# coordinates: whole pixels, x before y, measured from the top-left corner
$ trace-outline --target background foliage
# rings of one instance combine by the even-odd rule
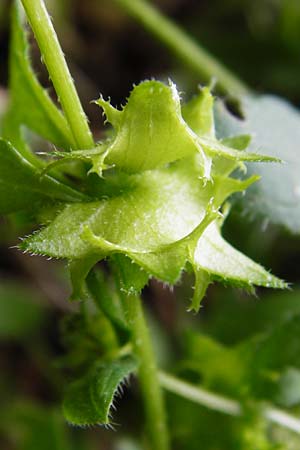
[[[262,417],[260,408],[267,401],[299,414],[300,392],[300,288],[299,191],[295,190],[295,204],[286,205],[284,196],[279,212],[276,192],[284,190],[284,176],[278,171],[270,180],[270,203],[274,202],[277,218],[270,224],[264,207],[256,193],[245,201],[238,201],[225,226],[225,235],[231,243],[293,285],[293,291],[271,293],[259,288],[257,299],[235,289],[211,285],[198,316],[186,313],[191,295],[191,277],[187,274],[173,293],[154,281],[144,293],[161,365],[188,381],[240,400],[248,412],[245,418],[232,418],[186,401],[170,393],[167,398],[174,449],[198,449],[200,441],[204,450],[242,450],[299,449],[299,435],[268,423]],[[83,365],[86,357],[101,349],[98,331],[106,322],[97,311],[90,310],[96,329],[86,325],[76,313],[77,306],[66,302],[70,288],[63,264],[30,257],[7,247],[16,245],[16,236],[29,233],[31,225],[22,215],[1,219],[0,300],[1,373],[0,387],[5,407],[1,415],[2,449],[121,449],[134,449],[140,418],[137,390],[133,379],[118,404],[118,411],[112,414],[119,436],[104,429],[81,430],[66,426],[60,411],[61,396],[72,367]],[[201,80],[109,1],[48,1],[61,41],[96,136],[101,136],[98,108],[88,102],[101,94],[111,97],[113,105],[121,105],[134,83],[153,76],[163,80],[171,75],[187,100]],[[299,52],[300,8],[298,0],[220,1],[165,0],[154,2],[167,14],[179,23],[203,45],[257,91],[282,95],[297,106],[300,99],[300,59]],[[0,3],[0,68],[1,96],[0,111],[4,111],[7,93],[8,20],[10,1]],[[267,99],[260,122],[267,124],[262,131],[275,136],[283,120],[278,125],[270,115],[278,106],[278,100]],[[291,141],[296,154],[297,113],[293,111],[292,125],[287,124],[290,140],[285,140],[288,153]],[[42,83],[48,87],[47,75],[34,46],[32,57]],[[268,141],[273,150],[278,142]],[[238,126],[233,119],[227,127]]]

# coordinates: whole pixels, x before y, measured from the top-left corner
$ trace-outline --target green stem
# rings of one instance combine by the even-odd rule
[[[72,78],[67,65],[56,34],[43,0],[21,0],[27,16],[39,46],[42,56],[51,78],[59,100],[61,104],[78,148],[84,149],[93,147],[94,143],[87,119],[81,104]]]
[[[175,24],[165,17],[145,0],[113,0],[167,46],[176,55],[206,82],[210,82],[212,77],[216,78],[217,84],[220,90],[233,96],[237,96],[248,93],[250,89],[240,80],[197,43]]]
[[[146,431],[150,450],[167,450],[169,447],[169,443],[163,398],[158,377],[158,372],[149,332],[144,316],[140,298],[136,295],[129,295],[124,298],[124,303],[127,319],[131,330],[133,351],[140,362],[139,366],[138,375],[145,408],[146,424]]]

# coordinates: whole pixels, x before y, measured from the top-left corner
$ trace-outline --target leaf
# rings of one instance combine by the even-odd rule
[[[21,150],[28,159],[32,162],[36,160],[24,143],[21,134],[21,129],[24,125],[57,146],[68,150],[74,146],[73,138],[66,120],[60,110],[54,105],[47,92],[40,84],[32,69],[28,53],[28,44],[21,18],[21,9],[17,0],[12,11],[12,31],[10,52],[9,85],[11,96],[9,109],[3,124],[3,137],[9,140]]]
[[[254,187],[249,190],[243,200],[244,207],[252,216],[258,214],[267,218],[273,223],[285,226],[289,230],[294,233],[300,233],[300,186],[299,182],[300,164],[300,155],[298,143],[300,139],[300,114],[291,104],[275,96],[265,95],[266,96],[248,97],[242,99],[242,109],[245,120],[241,121],[231,116],[220,102],[216,103],[215,113],[216,127],[218,138],[241,133],[248,133],[252,135],[252,142],[249,149],[255,151],[263,149],[264,153],[283,160],[286,164],[273,166],[257,165],[251,166],[250,171],[261,175],[261,181]]]
[[[236,397],[241,395],[241,391],[244,387],[243,381],[246,369],[245,363],[239,352],[234,348],[225,346],[216,340],[207,335],[201,334],[190,330],[185,334],[184,345],[184,359],[181,365],[183,369],[189,369],[200,376],[201,382],[206,388],[219,391],[223,394],[232,395]]]
[[[102,362],[96,361],[86,375],[70,384],[65,394],[63,409],[64,415],[67,421],[74,425],[85,426],[85,425],[110,424],[110,411],[119,387],[130,374],[136,370],[137,364],[135,360],[130,357],[108,362]]]
[[[47,201],[53,199],[64,202],[77,202],[88,197],[48,175],[41,177],[41,171],[32,164],[8,142],[0,139],[0,214],[5,214],[29,208],[33,208],[35,203]]]
[[[276,401],[279,397],[281,378],[289,368],[300,369],[300,346],[299,342],[300,316],[298,315],[284,321],[280,324],[268,329],[268,331],[254,336],[242,342],[235,347],[245,362],[246,367],[244,383],[248,386],[247,390],[251,396],[263,399],[269,399]]]
[[[285,321],[281,324],[263,335],[257,341],[255,356],[255,370],[261,370],[266,368],[274,370],[280,370],[286,367],[293,366],[300,369],[300,343],[299,339],[300,325],[300,314],[294,317]],[[284,351],[279,351],[279,349],[284,349]]]
[[[250,287],[254,285],[277,288],[283,289],[287,288],[287,284],[271,274],[258,264],[257,264],[235,249],[222,238],[217,222],[216,221],[207,227],[202,236],[199,240],[194,255],[194,263],[196,267],[209,273],[214,278],[221,278],[224,283],[229,282],[242,287]]]

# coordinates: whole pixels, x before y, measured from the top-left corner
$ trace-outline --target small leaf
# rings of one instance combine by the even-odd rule
[[[32,208],[35,203],[47,201],[54,199],[64,202],[74,202],[86,199],[88,198],[79,192],[48,175],[41,177],[41,171],[32,164],[8,142],[0,139],[0,214],[5,214],[28,208]]]
[[[85,426],[85,425],[110,424],[110,411],[119,387],[130,374],[136,370],[137,366],[137,362],[131,357],[127,357],[119,360],[104,362],[96,361],[92,366],[86,375],[70,384],[66,391],[63,406],[64,415],[67,421],[74,425]]]
[[[194,293],[192,301],[189,310],[193,310],[198,313],[200,306],[200,304],[206,293],[208,287],[211,282],[212,282],[211,277],[209,273],[196,267],[195,268],[195,282]]]

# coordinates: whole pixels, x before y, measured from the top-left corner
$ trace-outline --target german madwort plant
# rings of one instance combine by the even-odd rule
[[[266,137],[272,111],[274,123],[281,115],[291,122],[298,113],[282,101],[272,97],[257,97],[243,84],[167,19],[142,0],[115,0],[117,4],[143,24],[184,61],[189,68],[209,83],[212,77],[216,77],[215,93],[227,93],[243,113],[245,121],[230,114],[220,99],[215,98],[211,86],[201,86],[188,102],[173,81],[145,80],[134,86],[122,106],[117,107],[101,95],[93,104],[106,126],[102,140],[96,140],[92,134],[43,0],[16,0],[12,8],[10,63],[10,102],[2,123],[2,137],[0,141],[0,213],[14,218],[26,216],[31,221],[31,231],[21,239],[18,249],[26,253],[67,261],[72,287],[71,300],[80,305],[80,311],[65,320],[63,327],[68,353],[63,364],[68,370],[62,403],[65,420],[75,426],[114,425],[115,398],[126,385],[136,383],[143,410],[143,428],[136,431],[137,448],[164,450],[181,447],[174,428],[176,420],[166,407],[163,389],[172,392],[185,404],[191,401],[228,416],[234,416],[239,423],[239,431],[232,440],[229,448],[261,450],[297,447],[278,446],[287,439],[269,431],[270,423],[300,433],[300,421],[280,408],[298,405],[300,398],[294,401],[294,391],[288,404],[286,390],[290,383],[300,385],[300,377],[295,355],[289,347],[300,324],[298,315],[289,323],[280,321],[267,332],[229,348],[210,337],[187,331],[185,356],[176,364],[172,375],[161,370],[156,357],[155,342],[146,322],[142,295],[150,280],[157,280],[168,287],[178,286],[185,275],[192,281],[192,293],[187,314],[197,314],[209,285],[217,282],[255,292],[255,287],[286,289],[289,285],[231,245],[222,235],[222,227],[230,211],[234,194],[243,193],[251,186],[245,202],[247,211],[254,211],[299,232],[299,218],[296,211],[285,217],[287,191],[277,201],[272,179],[277,173],[295,187],[294,173],[280,162],[292,160],[288,143],[277,139],[278,130],[272,129],[270,142]],[[40,83],[31,65],[25,16],[31,27],[59,101],[54,101]],[[277,392],[269,396],[275,404],[262,404],[269,385],[273,388],[276,379]],[[185,448],[222,448],[190,443],[187,436]],[[39,137],[40,149],[33,145],[33,135]],[[293,351],[300,354],[299,343]]]

